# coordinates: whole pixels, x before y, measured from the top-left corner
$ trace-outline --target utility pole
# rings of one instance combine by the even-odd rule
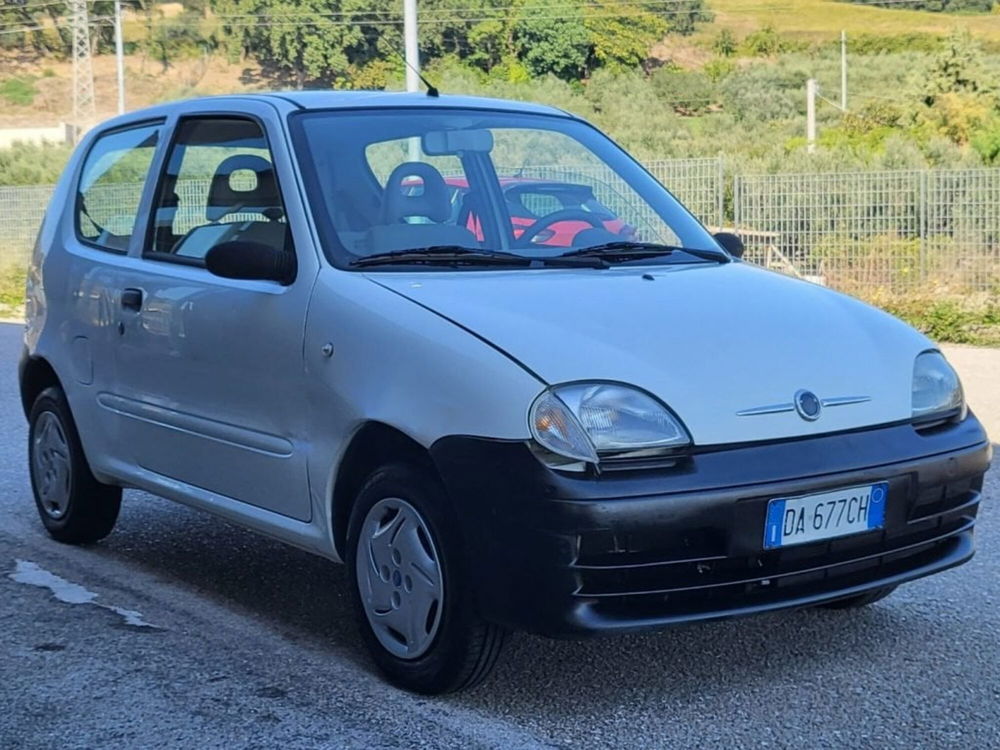
[[[816,147],[816,107],[817,83],[815,79],[809,78],[806,83],[807,101],[807,150],[810,154],[815,153]]]
[[[847,40],[846,31],[842,30],[841,35],[841,97],[840,107],[843,112],[847,112]]]
[[[115,0],[114,5],[114,29],[118,94],[118,114],[123,114],[125,111],[125,91],[124,68],[123,39],[121,0]]]
[[[420,87],[419,73],[420,67],[418,40],[417,9],[417,0],[403,0],[404,12],[404,48],[406,64],[406,90],[410,92],[418,91]]]
[[[95,104],[88,17],[86,0],[70,0],[72,19],[73,65],[73,116],[77,140],[84,129],[92,125],[95,119]]]

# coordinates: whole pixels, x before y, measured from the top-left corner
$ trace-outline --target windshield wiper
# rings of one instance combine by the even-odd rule
[[[667,245],[657,243],[633,241],[614,241],[567,252],[557,257],[563,258],[578,257],[588,257],[599,258],[608,262],[624,262],[646,258],[651,258],[670,255],[676,252],[688,254],[703,259],[723,263],[727,262],[727,258],[721,253],[714,251]]]
[[[528,267],[550,266],[606,268],[608,264],[598,257],[568,257],[564,255],[547,257],[531,257],[503,251],[475,249],[460,246],[442,245],[410,250],[400,250],[385,252],[357,258],[350,262],[351,267],[360,267],[384,265],[405,265],[409,264],[448,265],[468,264],[473,265],[510,265]]]
[[[398,264],[450,264],[461,263],[517,265],[528,265],[531,259],[512,253],[472,249],[460,246],[443,245],[409,250],[400,250],[385,252],[357,258],[349,262],[352,267]]]

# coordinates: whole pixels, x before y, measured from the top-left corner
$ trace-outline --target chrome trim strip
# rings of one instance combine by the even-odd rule
[[[750,416],[782,413],[795,411],[795,407],[793,403],[783,403],[779,404],[767,405],[747,409],[736,412],[736,416]],[[821,403],[822,407],[832,407],[864,403],[871,401],[871,397],[865,396],[846,396],[842,397],[837,397],[821,399]]]
[[[782,413],[795,411],[795,406],[791,403],[773,404],[772,405],[756,407],[736,412],[736,416],[747,416]]]
[[[865,396],[846,396],[824,399],[820,400],[823,407],[830,407],[855,404],[864,403],[871,401],[871,397]]]

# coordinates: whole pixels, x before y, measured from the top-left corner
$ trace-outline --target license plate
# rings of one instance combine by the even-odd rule
[[[771,549],[860,533],[884,527],[884,523],[888,486],[886,482],[848,488],[791,498],[777,498],[769,501],[764,532],[764,549]]]

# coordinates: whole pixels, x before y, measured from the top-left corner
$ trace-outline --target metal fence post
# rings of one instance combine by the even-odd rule
[[[919,174],[919,221],[918,230],[920,273],[921,283],[926,283],[928,275],[928,266],[927,259],[929,230],[928,225],[928,184],[930,174],[928,170],[922,170]]]
[[[742,225],[741,216],[742,183],[740,175],[734,175],[733,180],[733,224],[735,233],[739,233]]]
[[[720,231],[724,228],[725,215],[724,210],[725,178],[724,161],[721,155],[717,159],[717,178],[716,182],[717,202],[717,213],[718,217],[717,226]]]

